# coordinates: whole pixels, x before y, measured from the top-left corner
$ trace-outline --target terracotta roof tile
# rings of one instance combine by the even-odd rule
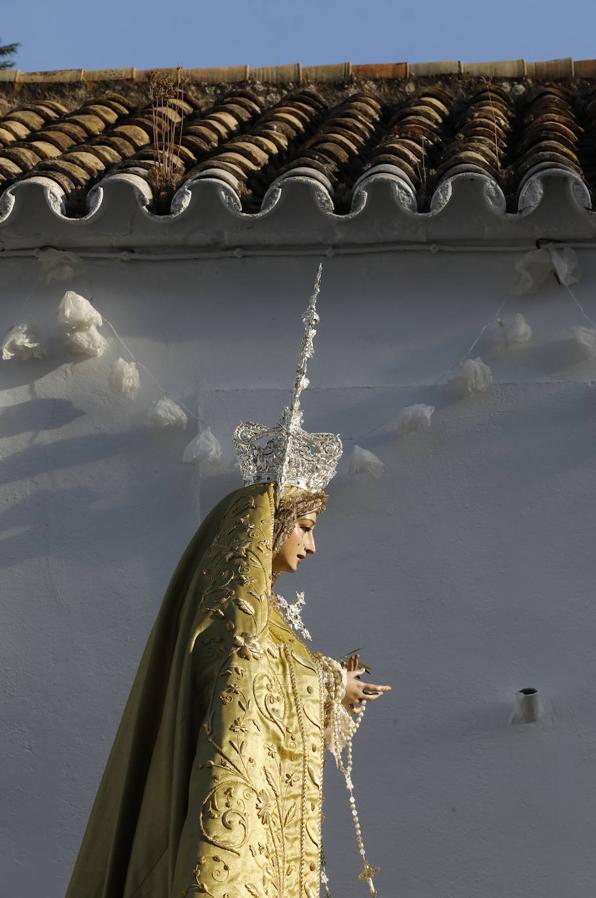
[[[355,182],[378,173],[396,175],[409,189],[420,211],[428,210],[431,195],[444,180],[465,172],[487,175],[501,187],[513,212],[519,190],[533,173],[551,168],[568,171],[582,178],[591,190],[596,184],[596,61],[566,59],[527,63],[524,59],[483,63],[445,62],[354,65],[347,63],[310,67],[297,64],[267,68],[186,69],[182,71],[183,95],[151,104],[147,85],[150,72],[133,69],[89,71],[78,69],[47,73],[0,72],[0,191],[19,180],[40,176],[52,179],[65,191],[68,214],[84,214],[87,191],[105,176],[117,173],[133,174],[147,182],[155,196],[155,212],[168,212],[172,193],[190,179],[220,179],[234,188],[247,212],[258,210],[269,187],[290,177],[307,177],[325,187],[339,213],[348,211]],[[154,146],[155,131],[176,135],[169,151],[170,181],[160,187],[155,175],[163,161],[163,145]]]
[[[223,142],[187,173],[189,177],[213,177],[219,170],[227,174],[226,179],[249,204],[254,206],[255,198],[259,200],[281,164],[280,160],[285,161],[296,147],[303,146],[326,107],[326,102],[313,91],[305,90],[287,95],[279,102],[261,112],[243,132]]]
[[[429,87],[401,102],[390,112],[385,135],[370,154],[370,168],[389,165],[405,176],[415,190],[422,190],[431,167],[430,159],[433,149],[442,139],[452,100],[450,96],[440,89]]]
[[[583,130],[576,117],[569,92],[555,85],[547,85],[536,90],[524,110],[520,127],[521,136],[517,146],[513,165],[517,178],[521,181],[540,169],[557,168],[573,171],[581,175],[582,171],[578,155],[578,139]]]
[[[457,121],[457,130],[454,138],[446,143],[442,152],[438,172],[439,178],[465,171],[478,171],[487,173],[498,179],[502,168],[505,155],[509,142],[513,112],[507,95],[493,88],[481,90],[468,99]]]

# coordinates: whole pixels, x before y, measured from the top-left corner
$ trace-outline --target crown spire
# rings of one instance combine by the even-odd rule
[[[280,487],[279,496],[284,485],[290,484],[313,490],[322,489],[334,475],[342,452],[341,438],[334,434],[309,434],[302,429],[303,415],[300,399],[302,393],[309,385],[307,374],[309,360],[314,353],[314,339],[320,319],[316,307],[319,294],[322,274],[322,264],[320,262],[308,307],[302,317],[305,328],[291,401],[284,409],[278,427],[271,428],[252,422],[244,422],[235,429],[234,440],[240,468],[246,485],[257,482],[277,482]]]
[[[287,425],[290,430],[294,427],[302,425],[303,415],[300,403],[300,397],[302,393],[309,385],[309,380],[307,376],[308,360],[314,355],[314,340],[317,330],[316,325],[321,321],[316,308],[317,300],[319,295],[323,266],[320,262],[308,307],[302,317],[305,327],[305,331],[296,374],[294,389],[290,406],[285,410],[287,415]]]

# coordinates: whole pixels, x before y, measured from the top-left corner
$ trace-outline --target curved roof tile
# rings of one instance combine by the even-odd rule
[[[518,194],[533,173],[553,169],[574,174],[592,190],[596,181],[596,61],[566,59],[532,63],[520,60],[485,63],[442,62],[357,65],[346,63],[312,67],[296,65],[257,69],[251,68],[167,70],[181,79],[182,94],[150,103],[146,84],[155,73],[126,69],[91,72],[79,69],[47,73],[0,72],[0,192],[19,181],[42,176],[54,181],[64,193],[68,215],[84,215],[90,188],[111,174],[130,174],[145,181],[156,214],[168,213],[173,192],[190,180],[219,180],[233,189],[246,213],[258,212],[268,189],[286,179],[308,177],[325,189],[338,215],[349,211],[354,185],[377,173],[390,173],[406,187],[415,210],[429,211],[431,197],[441,183],[463,173],[478,173],[492,179],[506,197],[509,211],[515,211]]]

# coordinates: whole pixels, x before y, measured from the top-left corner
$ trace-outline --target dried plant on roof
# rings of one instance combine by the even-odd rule
[[[149,173],[149,181],[153,189],[157,208],[168,204],[180,178],[180,162],[177,150],[180,145],[184,122],[184,113],[182,105],[184,98],[184,91],[181,76],[182,69],[178,68],[174,74],[161,72],[153,74],[149,79],[151,102],[151,113],[153,133],[153,145],[154,161]]]

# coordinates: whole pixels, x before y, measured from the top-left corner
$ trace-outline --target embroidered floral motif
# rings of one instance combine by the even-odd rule
[[[237,732],[248,733],[248,728],[242,723],[242,718],[238,717],[230,724],[230,732]]]
[[[257,815],[263,824],[268,824],[270,819],[273,806],[273,801],[270,795],[269,795],[263,790],[259,790],[256,801]]]
[[[232,702],[235,694],[239,694],[239,690],[237,686],[231,684],[222,691],[219,696],[220,701],[224,704],[228,704]]]
[[[237,647],[236,650],[239,656],[247,660],[251,660],[261,658],[262,650],[258,640],[254,636],[244,631],[241,636],[234,636],[234,645]]]

